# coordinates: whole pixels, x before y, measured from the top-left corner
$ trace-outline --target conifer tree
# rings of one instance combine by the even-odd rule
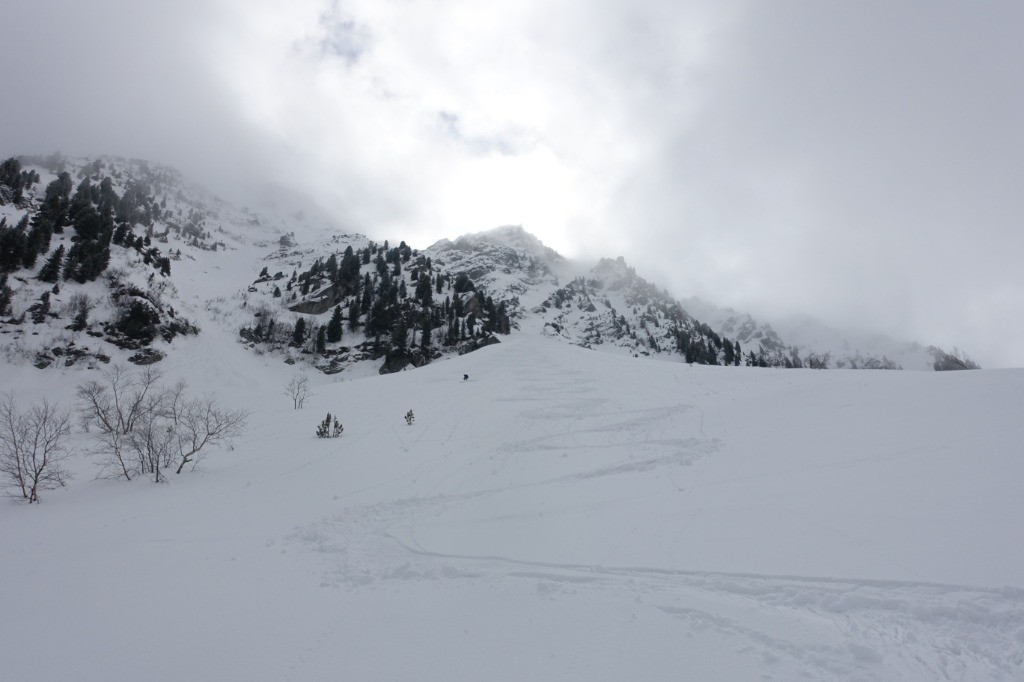
[[[50,309],[50,292],[44,292],[40,298],[40,302],[35,306],[35,310],[33,313],[33,322],[37,324],[45,321],[46,317],[49,313]]]
[[[296,322],[293,331],[292,340],[292,344],[294,347],[301,348],[306,337],[306,322],[304,318],[300,317]]]
[[[360,309],[357,301],[355,298],[349,303],[348,315],[349,326],[352,331],[358,330],[360,315]]]
[[[61,273],[61,268],[64,257],[65,248],[62,244],[49,258],[38,273],[37,278],[43,282],[54,283],[58,281]]]
[[[395,318],[395,322],[391,329],[391,335],[392,343],[396,348],[404,350],[407,346],[408,338],[408,325],[403,315],[399,313]]]
[[[339,275],[345,283],[352,284],[353,275],[358,279],[359,271],[359,259],[356,255],[351,245],[346,247],[339,268]]]
[[[371,310],[374,300],[373,284],[369,273],[365,273],[363,281],[363,293],[359,308],[361,314],[366,314]]]
[[[21,267],[27,247],[27,236],[24,231],[6,226],[6,218],[0,221],[0,271],[11,272]]]
[[[64,262],[62,274],[63,279],[66,280],[77,278],[79,270],[81,254],[81,242],[73,243]]]
[[[72,301],[77,303],[78,309],[74,317],[71,327],[73,331],[80,331],[85,329],[88,324],[89,302],[87,297],[85,297],[76,302],[74,297]]]
[[[40,210],[51,223],[53,232],[62,234],[64,226],[68,225],[69,196],[73,186],[73,182],[69,173],[65,172],[60,173],[57,178],[47,186],[43,203]]]
[[[337,305],[334,310],[331,318],[326,328],[326,341],[330,343],[337,343],[342,339],[343,331],[343,318],[341,305]]]
[[[423,317],[423,321],[421,331],[421,340],[420,345],[425,349],[430,348],[432,341],[431,337],[433,328],[432,314],[428,309]]]
[[[316,434],[318,438],[327,438],[331,436],[332,419],[332,415],[327,412],[326,418],[317,426]]]
[[[29,218],[27,213],[19,222],[15,229],[25,234],[24,248],[22,256],[21,266],[25,268],[31,268],[35,267],[37,258],[40,253],[45,253],[48,248],[49,235],[44,233],[39,227],[34,225],[29,229]],[[44,237],[46,242],[44,245]]]
[[[415,297],[420,304],[425,308],[433,304],[433,300],[432,296],[433,290],[429,276],[424,273],[418,279],[416,288]]]
[[[7,274],[0,274],[0,315],[5,315],[9,306],[14,293],[7,283]]]
[[[732,365],[734,360],[732,342],[727,338],[723,340],[723,347],[724,357],[723,364],[727,365]]]

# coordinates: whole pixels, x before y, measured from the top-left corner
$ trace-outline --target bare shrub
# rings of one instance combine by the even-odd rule
[[[82,292],[78,292],[71,295],[70,299],[62,307],[62,316],[72,318],[72,329],[75,331],[80,331],[86,327],[89,313],[96,305],[88,295]]]
[[[100,442],[99,453],[102,476],[131,480],[135,474],[144,473],[138,462],[133,461],[130,437],[152,403],[147,401],[147,397],[158,390],[156,386],[161,376],[160,371],[150,366],[137,375],[131,373],[123,366],[115,365],[104,375],[106,383],[92,380],[78,386],[77,391],[82,425],[87,431],[93,423],[98,429]]]
[[[192,470],[198,464],[206,447],[228,444],[244,431],[249,414],[243,410],[228,410],[219,408],[214,398],[208,395],[198,398],[171,401],[166,416],[169,423],[169,432],[173,433],[170,452],[170,465],[177,464],[175,474],[180,474],[186,465],[191,464]]]
[[[285,394],[293,400],[293,409],[302,409],[306,400],[311,396],[308,377],[302,376],[296,376],[286,385]]]
[[[26,500],[31,503],[40,501],[39,491],[64,486],[71,476],[63,464],[74,453],[65,446],[66,439],[70,432],[69,413],[45,400],[21,413],[13,397],[8,393],[0,403],[0,472],[2,483],[9,494]]]
[[[156,482],[162,481],[162,469],[176,466],[175,474],[180,474],[186,465],[192,464],[193,470],[208,446],[226,445],[243,432],[249,415],[246,411],[222,409],[211,395],[193,399],[187,395],[185,382],[180,381],[171,387],[160,386],[160,372],[149,367],[138,374],[131,374],[124,367],[116,366],[106,374],[106,384],[92,380],[78,387],[79,404],[84,427],[94,424],[98,427],[100,444],[97,449],[102,475],[130,480],[137,475],[152,475]]]

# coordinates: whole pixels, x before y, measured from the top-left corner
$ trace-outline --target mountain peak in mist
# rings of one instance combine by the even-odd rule
[[[485,245],[489,246],[504,247],[539,258],[549,265],[564,263],[566,259],[553,249],[547,246],[537,237],[526,230],[520,225],[506,225],[475,233],[466,234],[458,237],[453,241],[445,239],[440,240],[430,247],[431,249],[442,248],[454,248],[464,250],[471,250]]]

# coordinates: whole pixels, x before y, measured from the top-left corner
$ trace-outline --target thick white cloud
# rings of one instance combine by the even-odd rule
[[[120,153],[167,161],[213,185],[263,179],[295,185],[312,193],[348,228],[416,243],[517,222],[570,254],[622,255],[684,296],[694,294],[756,313],[806,312],[848,324],[966,348],[985,364],[1024,364],[1024,284],[1017,261],[1024,250],[1019,186],[1024,178],[1024,44],[1024,8],[1009,0],[973,5],[908,1],[843,4],[790,0],[769,3],[649,0],[472,2],[468,0],[245,1],[136,3],[116,0],[96,3],[56,2],[19,3],[6,9],[0,56],[19,67],[0,131],[1,153],[39,152]]]

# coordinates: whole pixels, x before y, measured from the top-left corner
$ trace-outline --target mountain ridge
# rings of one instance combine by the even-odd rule
[[[104,157],[92,160],[56,156],[7,160],[1,212],[5,250],[20,252],[4,273],[4,328],[25,356],[30,336],[42,336],[32,360],[43,366],[79,352],[84,341],[151,350],[136,360],[157,360],[178,333],[200,333],[182,313],[190,304],[178,291],[172,265],[185,259],[223,262],[229,252],[257,251],[252,281],[230,284],[207,299],[233,299],[239,306],[228,315],[239,330],[240,340],[255,351],[276,353],[289,362],[304,361],[324,371],[339,372],[365,361],[382,361],[381,372],[397,371],[499,341],[508,333],[536,333],[592,349],[705,364],[844,368],[927,369],[949,354],[917,344],[848,338],[816,323],[812,333],[772,324],[695,299],[679,299],[644,279],[622,257],[601,259],[592,267],[566,259],[521,226],[504,226],[439,241],[422,250],[331,230],[325,215],[288,204],[295,196],[264,197],[273,214],[236,207],[195,186],[174,169],[144,161]],[[36,260],[55,259],[60,248],[64,280],[40,281]],[[67,264],[71,256],[88,246],[99,264],[83,274]],[[53,234],[53,245],[27,247],[46,228]],[[87,345],[86,355],[102,362],[110,354]],[[32,331],[25,334],[27,316],[32,316]],[[45,321],[54,329],[41,334]]]

